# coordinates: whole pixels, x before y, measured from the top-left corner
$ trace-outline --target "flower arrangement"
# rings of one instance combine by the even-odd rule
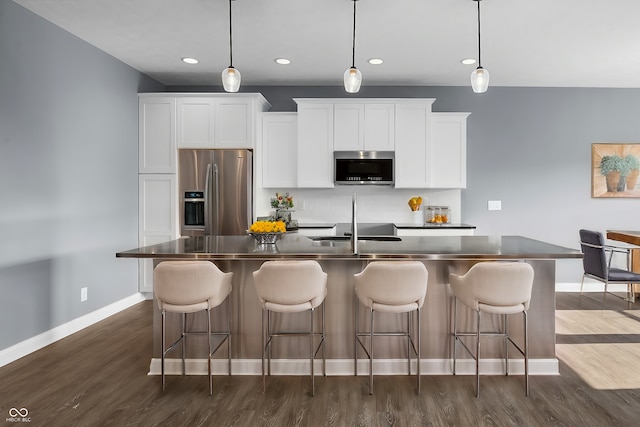
[[[283,195],[280,193],[276,193],[276,195],[271,197],[271,207],[278,209],[289,209],[294,207],[293,197],[286,193]]]
[[[254,233],[286,233],[286,228],[284,221],[255,221],[250,227],[249,232]]]

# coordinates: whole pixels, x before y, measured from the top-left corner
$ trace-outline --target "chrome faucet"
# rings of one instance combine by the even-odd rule
[[[351,230],[351,244],[352,250],[354,255],[358,254],[358,243],[357,220],[357,208],[356,193],[354,192],[352,196],[352,207]]]

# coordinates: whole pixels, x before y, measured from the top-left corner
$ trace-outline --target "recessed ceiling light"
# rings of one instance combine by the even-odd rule
[[[199,61],[197,59],[189,57],[185,57],[181,58],[182,61],[188,64],[197,64]]]
[[[291,60],[290,60],[286,58],[276,58],[274,61],[279,64],[282,65],[287,65],[291,63]]]
[[[471,65],[476,63],[477,62],[476,59],[472,58],[465,58],[467,59],[462,59],[460,62],[465,65]]]
[[[374,65],[379,65],[383,63],[384,62],[383,59],[379,58],[371,58],[367,61],[371,64]]]

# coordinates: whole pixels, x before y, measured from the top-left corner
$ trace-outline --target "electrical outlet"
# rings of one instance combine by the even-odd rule
[[[296,207],[294,207],[298,210],[305,210],[305,202],[304,200],[300,200],[296,203]]]
[[[492,200],[488,201],[488,210],[501,210],[501,201],[499,200]]]
[[[88,291],[87,287],[83,287],[82,289],[81,287],[81,292],[80,301],[83,302],[87,300],[88,298],[88,296],[87,291]]]

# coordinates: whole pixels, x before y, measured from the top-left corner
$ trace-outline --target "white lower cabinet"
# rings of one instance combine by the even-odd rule
[[[298,153],[297,141],[298,137],[297,128],[298,120],[297,113],[288,113],[276,112],[262,114],[262,139],[261,143],[262,167],[262,188],[296,188],[298,171],[297,169]]]
[[[139,174],[139,246],[146,246],[176,239],[178,235],[177,218],[177,182],[175,174]],[[139,292],[153,292],[153,259],[140,259],[139,264]]]
[[[476,233],[474,228],[444,228],[395,228],[395,235],[400,237],[405,236],[423,237],[426,236],[472,236]]]

